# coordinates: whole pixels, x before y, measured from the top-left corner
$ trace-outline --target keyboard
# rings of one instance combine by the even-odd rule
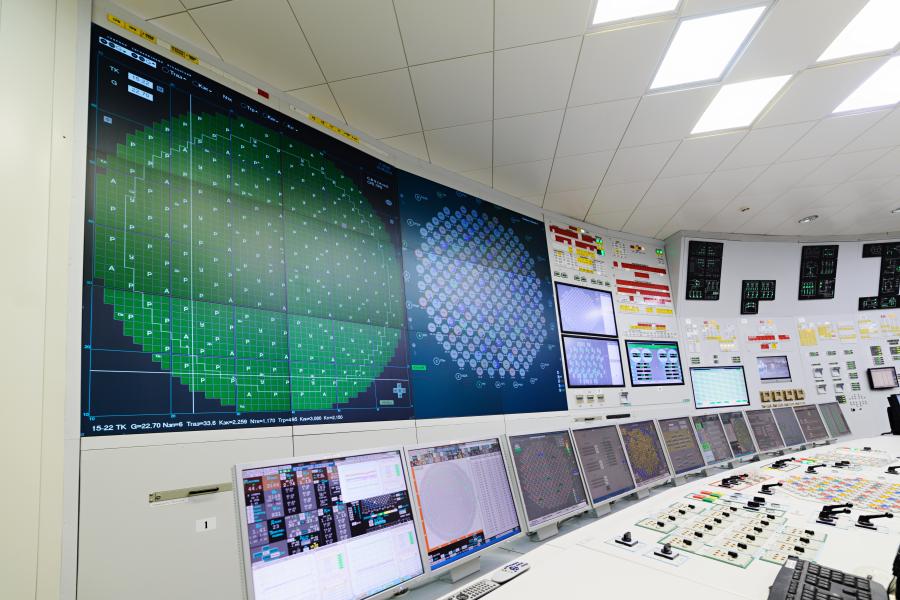
[[[500,584],[490,580],[486,579],[477,581],[462,589],[448,596],[445,600],[475,600],[500,587]]]
[[[887,600],[888,596],[884,587],[873,581],[834,569],[827,568],[816,563],[802,560],[795,557],[790,557],[779,572],[769,592],[768,600]]]

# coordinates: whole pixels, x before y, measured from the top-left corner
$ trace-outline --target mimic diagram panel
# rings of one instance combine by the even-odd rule
[[[801,251],[801,262],[799,280],[798,300],[833,299],[835,294],[837,265],[839,245],[817,245],[815,246],[804,246]]]
[[[83,295],[82,434],[91,435],[479,415],[565,409],[563,375],[543,224],[392,167],[96,26],[93,30]]]
[[[863,244],[862,258],[880,259],[878,290],[877,295],[869,297],[860,297],[858,307],[860,311],[898,308],[898,300],[900,300],[900,243],[896,242],[885,243]]]
[[[671,388],[660,394],[658,386],[683,386],[677,324],[666,256],[662,244],[654,245],[606,236],[598,231],[553,221],[545,225],[561,329],[569,409],[594,409],[650,403],[685,403],[684,388]]]

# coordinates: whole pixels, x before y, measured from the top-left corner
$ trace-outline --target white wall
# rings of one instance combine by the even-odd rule
[[[890,354],[890,340],[898,340],[900,332],[894,325],[900,317],[899,311],[858,311],[858,297],[875,295],[878,288],[879,258],[862,258],[862,245],[882,239],[828,241],[819,239],[800,240],[757,236],[729,236],[681,234],[667,240],[671,268],[678,274],[677,311],[688,362],[693,356],[702,364],[731,364],[735,358],[745,367],[752,405],[760,407],[759,391],[800,388],[806,392],[806,402],[835,401],[838,394],[847,400],[843,407],[854,434],[864,436],[877,435],[888,429],[885,412],[887,392],[869,390],[865,369],[874,366],[871,347],[878,347],[885,358],[885,366],[900,365]],[[693,301],[684,299],[687,247],[690,239],[717,240],[724,243],[720,299],[716,301]],[[839,243],[835,299],[798,301],[800,257],[802,245]],[[740,316],[741,283],[746,279],[776,279],[776,299],[759,303],[759,315]],[[761,384],[756,373],[756,357],[764,354],[783,354],[788,356],[792,374],[791,383]],[[779,341],[776,349],[765,350],[747,338],[762,331],[790,337]],[[718,323],[724,337],[736,336],[733,348],[726,348],[727,344],[706,339],[703,322]],[[886,325],[866,335],[867,320]],[[824,368],[826,376],[817,379],[812,376],[815,367]],[[840,368],[840,377],[831,377],[831,366]],[[691,339],[691,332],[698,332],[698,342]],[[832,340],[820,333],[834,333]],[[847,363],[855,363],[856,369],[850,369]],[[849,373],[856,373],[858,378],[851,379]]]
[[[4,389],[0,410],[4,431],[0,439],[3,479],[0,512],[5,515],[0,553],[0,598],[57,598],[62,578],[70,583],[75,571],[71,562],[61,572],[61,553],[75,541],[63,535],[64,513],[64,474],[77,475],[77,462],[66,463],[66,456],[77,456],[77,439],[67,441],[65,434],[66,389],[72,363],[68,361],[72,338],[70,260],[81,261],[70,249],[72,222],[80,224],[82,193],[73,194],[78,173],[73,170],[76,132],[86,116],[75,108],[78,22],[85,23],[88,4],[77,0],[4,0],[0,6],[0,147],[0,176],[4,217],[0,222],[3,290],[0,301],[5,343],[0,350]]]

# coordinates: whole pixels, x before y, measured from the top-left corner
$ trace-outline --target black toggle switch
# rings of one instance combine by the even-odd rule
[[[825,464],[819,464],[817,465],[811,465],[807,467],[806,472],[809,473],[816,473],[816,469],[828,466]]]
[[[875,530],[876,526],[871,523],[872,520],[882,518],[893,518],[893,514],[887,511],[886,513],[874,515],[859,516],[857,521],[856,526],[866,529]]]
[[[886,473],[895,475],[898,474],[898,469],[900,469],[900,465],[896,465],[898,466],[892,466],[888,467]]]

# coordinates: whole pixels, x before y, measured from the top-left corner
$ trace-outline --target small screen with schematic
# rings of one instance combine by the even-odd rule
[[[678,343],[669,341],[657,342],[630,340],[625,340],[626,350],[629,366],[629,372],[632,386],[684,385],[684,380],[681,365]]]

